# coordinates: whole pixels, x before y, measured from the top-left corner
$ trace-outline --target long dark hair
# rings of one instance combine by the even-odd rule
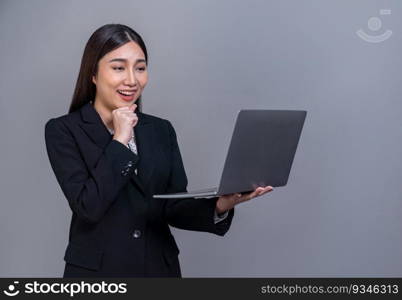
[[[98,63],[101,58],[109,52],[117,48],[130,41],[136,42],[145,54],[146,65],[148,62],[148,56],[145,44],[143,40],[139,34],[128,26],[119,24],[107,24],[97,29],[92,35],[87,42],[81,62],[81,66],[69,110],[70,113],[80,108],[87,103],[95,99],[96,91],[96,86],[92,81],[92,76],[96,75],[98,70]],[[141,111],[141,95],[136,102],[138,111]]]

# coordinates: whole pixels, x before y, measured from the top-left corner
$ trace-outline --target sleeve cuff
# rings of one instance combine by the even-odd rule
[[[227,218],[229,211],[225,211],[224,213],[218,215],[218,214],[215,209],[214,212],[214,223],[216,224],[222,221]]]
[[[135,171],[136,165],[138,161],[138,155],[134,154],[127,146],[115,140],[111,140],[110,144],[106,147],[105,152],[106,157],[109,159],[112,164],[114,169],[122,175],[120,176],[129,177]]]

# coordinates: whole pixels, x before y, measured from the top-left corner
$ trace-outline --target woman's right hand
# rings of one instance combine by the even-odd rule
[[[138,116],[134,112],[137,106],[134,102],[131,106],[127,107],[123,107],[113,110],[112,112],[114,132],[114,136],[113,139],[118,141],[126,145],[127,145],[131,138],[133,134],[133,127],[137,125],[138,120]]]

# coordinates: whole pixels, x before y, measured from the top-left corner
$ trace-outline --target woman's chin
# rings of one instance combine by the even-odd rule
[[[136,101],[132,101],[128,102],[120,102],[115,104],[115,109],[121,108],[124,107],[129,107],[131,104],[135,102]]]
[[[138,98],[134,99],[130,101],[121,100],[116,103],[116,106],[121,107],[129,106],[132,105],[132,104],[137,102]]]

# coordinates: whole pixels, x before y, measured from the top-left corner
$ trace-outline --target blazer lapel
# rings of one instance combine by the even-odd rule
[[[155,138],[153,124],[143,116],[141,112],[139,112],[138,115],[139,120],[137,124],[134,129],[135,138],[139,156],[139,161],[137,166],[138,170],[138,176],[141,180],[141,183],[145,186],[149,186],[148,184],[150,180],[155,167],[154,158],[155,145],[157,145]]]
[[[80,110],[83,123],[79,124],[89,137],[100,149],[98,155],[100,156],[102,154],[103,150],[109,143],[112,139],[112,136],[107,129],[102,120],[100,116],[92,105],[91,103],[86,103]],[[141,191],[145,194],[145,190],[143,185],[137,175],[134,173],[131,178],[135,184],[139,187]],[[148,148],[145,141],[147,140],[146,136],[143,138],[139,138],[142,136],[147,135],[148,129],[147,131],[148,126],[144,126],[145,130],[144,129],[143,134],[141,128],[138,134],[139,136],[138,140],[144,140],[145,144],[145,149]],[[138,172],[140,175],[140,168],[142,146],[138,149],[139,155],[139,159]],[[146,176],[149,176],[149,172],[145,169]],[[141,123],[139,118],[139,123]],[[134,132],[137,134],[137,131]]]
[[[92,141],[96,144],[102,149],[105,148],[112,138],[101,118],[95,109],[91,104],[92,103],[87,103],[81,108],[80,113],[81,111],[81,116],[84,122],[80,124],[81,128],[85,131]]]

